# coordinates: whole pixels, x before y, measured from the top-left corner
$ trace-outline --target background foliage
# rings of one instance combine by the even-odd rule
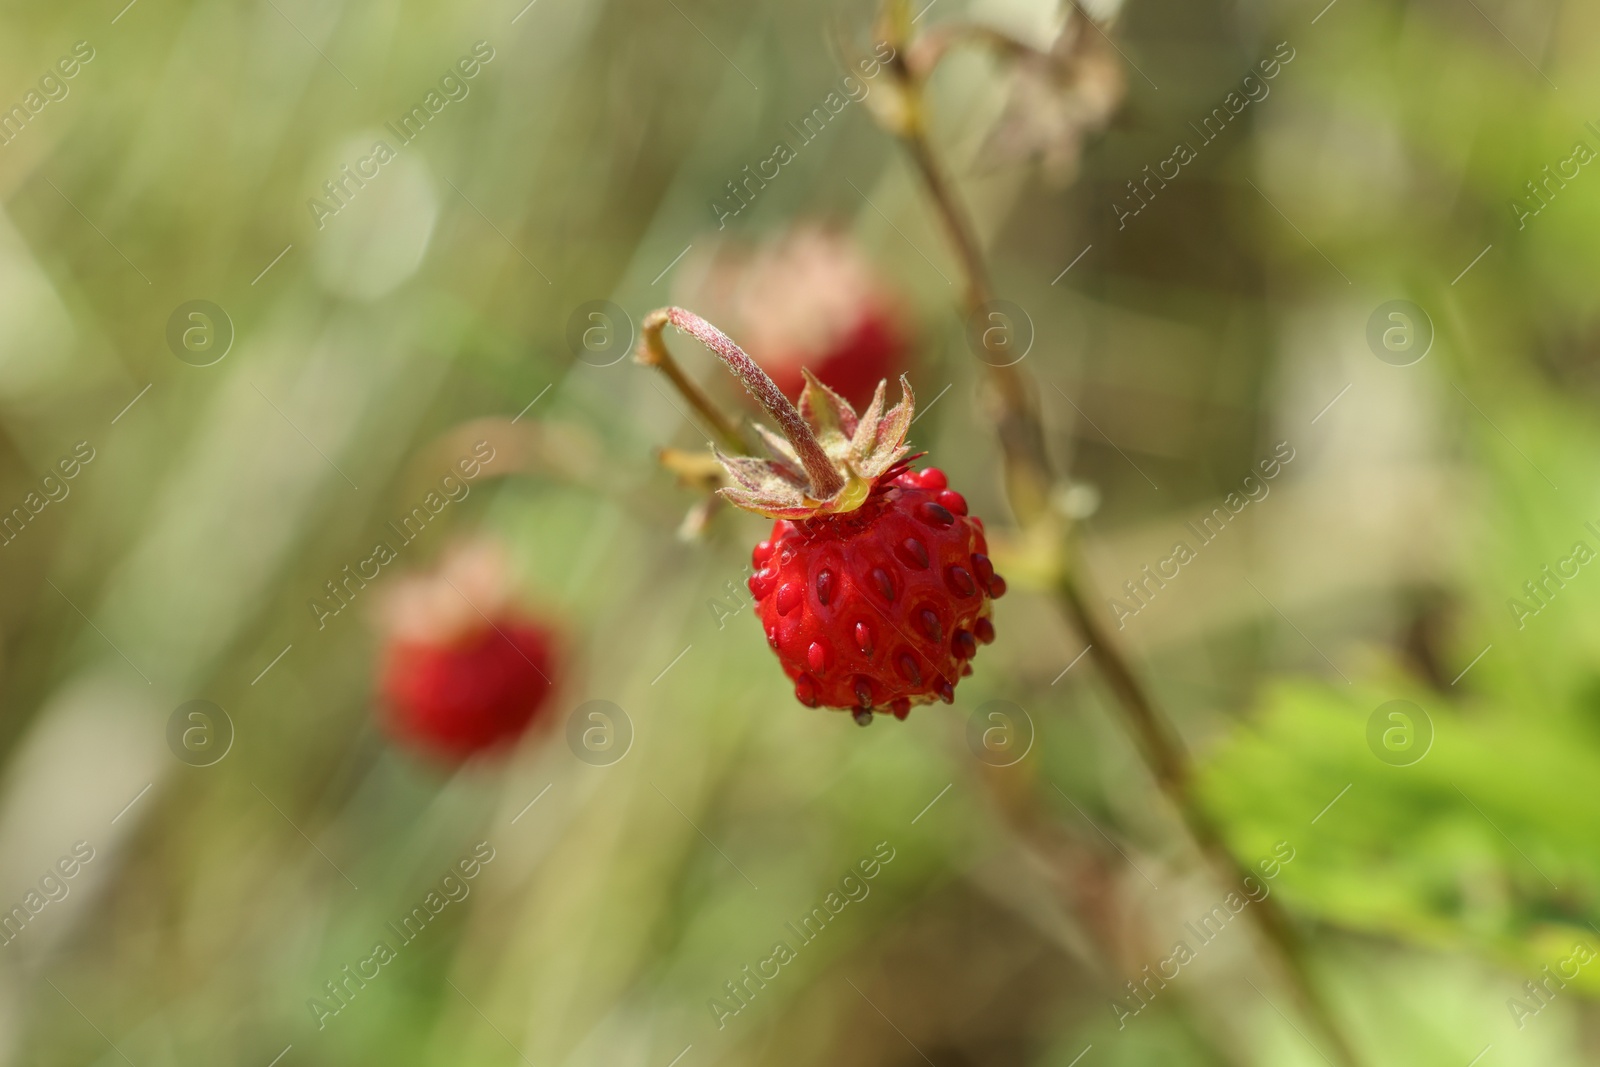
[[[691,497],[655,465],[654,448],[704,441],[645,370],[576,359],[566,331],[580,303],[610,299],[637,319],[670,299],[717,229],[709,202],[840,77],[832,26],[864,34],[865,13],[811,4],[607,0],[461,3],[99,0],[4,9],[2,99],[18,100],[81,40],[95,55],[0,154],[0,507],[19,503],[82,440],[95,459],[0,554],[0,906],[19,902],[78,840],[95,856],[0,955],[0,1057],[18,1064],[607,1064],[1314,1064],[1322,1061],[1244,924],[1231,925],[1122,1030],[1111,1002],[1220,898],[1123,733],[1114,708],[1044,595],[1019,585],[996,609],[999,635],[956,701],[865,729],[796,705],[748,612],[717,622],[762,524],[724,514],[701,542],[673,537]],[[1128,0],[1112,32],[1128,64],[1124,107],[1067,188],[985,151],[1010,87],[1006,69],[978,53],[953,57],[932,84],[937,136],[988,240],[999,290],[1028,311],[1038,338],[1028,358],[1055,451],[1102,501],[1082,529],[1089,572],[1107,597],[1156,561],[1282,440],[1296,451],[1281,477],[1120,633],[1200,760],[1207,801],[1247,864],[1290,841],[1296,856],[1270,885],[1314,939],[1313,968],[1370,1064],[1592,1063],[1600,971],[1590,966],[1522,1026],[1506,1002],[1578,944],[1599,945],[1600,807],[1588,796],[1600,759],[1600,578],[1585,567],[1521,626],[1507,602],[1594,533],[1600,181],[1584,168],[1520,226],[1510,202],[1593,133],[1600,10],[1574,2]],[[390,746],[374,725],[368,595],[319,628],[307,605],[480,436],[504,462],[401,554],[396,569],[423,568],[458,534],[491,532],[512,546],[527,597],[563,626],[570,658],[559,714],[595,698],[624,707],[636,733],[627,758],[604,768],[578,762],[558,724],[507,762],[449,773]],[[956,307],[958,271],[900,150],[853,105],[727,227],[749,239],[810,217],[847,226],[913,303],[923,336],[913,381],[928,407],[914,434],[1003,538],[998,461]],[[496,854],[471,889],[320,1029],[307,1004],[481,840]],[[882,841],[896,856],[823,933],[720,1030],[706,1004]],[[495,58],[320,229],[306,205],[481,40]],[[1296,53],[1259,100],[1124,227],[1111,205],[1282,41]],[[225,708],[237,731],[227,757],[204,769],[175,760],[164,735],[173,708],[197,697]],[[1026,708],[1038,737],[1025,761],[999,770],[975,758],[966,730],[980,704],[1003,697]],[[237,335],[225,359],[204,368],[178,361],[164,339],[174,308],[196,298],[224,307]],[[1365,341],[1374,308],[1403,297],[1427,309],[1436,335],[1426,358],[1406,368],[1379,361]],[[1369,716],[1396,698],[1426,711],[1433,747],[1411,766],[1385,764],[1366,741]],[[941,0],[924,23],[973,16],[1044,42],[1056,11],[1042,0]],[[685,362],[731,405],[735,392],[682,344]]]

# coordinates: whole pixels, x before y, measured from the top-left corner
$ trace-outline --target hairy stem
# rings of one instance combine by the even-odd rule
[[[1091,648],[1091,655],[1121,709],[1147,766],[1217,875],[1228,885],[1240,884],[1249,871],[1228,848],[1220,830],[1194,794],[1191,761],[1170,719],[1160,710],[1118,646],[1090,612],[1077,565],[1069,560],[1056,590],[1061,609]],[[919,173],[964,272],[967,317],[984,313],[994,294],[976,231],[938,161],[925,127],[922,84],[930,69],[912,71],[902,58],[889,65],[906,99],[906,117],[897,130]],[[1017,519],[1025,526],[1048,520],[1049,492],[1056,481],[1034,399],[1017,367],[990,365],[998,401],[996,419],[1005,464],[1008,495]],[[1290,981],[1302,1010],[1325,1032],[1341,1062],[1352,1067],[1360,1062],[1313,982],[1296,929],[1275,898],[1266,898],[1250,915]]]
[[[826,501],[844,488],[844,480],[796,408],[768,376],[733,340],[702,317],[680,307],[667,307],[650,312],[643,320],[637,361],[661,368],[686,397],[704,414],[715,409],[703,392],[686,379],[666,348],[660,333],[670,323],[699,341],[717,355],[775,421],[796,452],[810,479],[812,497]],[[742,440],[730,428],[726,439],[738,453],[746,452]],[[719,411],[713,422],[720,430],[728,424]]]

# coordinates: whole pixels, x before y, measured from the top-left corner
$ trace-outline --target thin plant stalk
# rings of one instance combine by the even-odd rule
[[[1175,808],[1204,856],[1225,884],[1239,883],[1252,872],[1237,859],[1196,794],[1190,758],[1170,718],[1160,709],[1115,641],[1091,613],[1080,566],[1068,558],[1062,567],[1054,591],[1060,607],[1089,647],[1090,656],[1112,692],[1151,774]],[[934,151],[925,126],[921,79],[906,66],[903,48],[897,48],[897,59],[889,65],[905,98],[898,134],[916,168],[964,273],[964,306],[969,317],[982,314],[994,298],[986,263],[975,229]],[[1006,469],[1006,483],[1013,510],[1023,527],[1048,520],[1049,490],[1056,483],[1033,396],[1021,373],[1013,366],[989,365],[997,401],[997,422]],[[1275,897],[1268,897],[1248,912],[1289,979],[1297,1000],[1334,1046],[1337,1057],[1348,1067],[1361,1063],[1313,981],[1300,934]],[[1063,541],[1061,552],[1069,554],[1071,541]]]
[[[662,309],[646,319],[641,332],[641,339],[635,354],[636,362],[659,369],[677,390],[708,423],[724,445],[738,452],[743,452],[746,446],[736,426],[695,382],[686,375],[661,338],[661,330],[671,319],[667,312],[682,309]]]

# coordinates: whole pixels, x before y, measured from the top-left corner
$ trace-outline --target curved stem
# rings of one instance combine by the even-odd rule
[[[1056,590],[1061,608],[1089,646],[1094,661],[1121,708],[1147,766],[1217,875],[1232,886],[1249,873],[1228,847],[1219,828],[1195,796],[1190,759],[1170,719],[1161,712],[1119,648],[1088,609],[1077,567],[1068,564]],[[1048,493],[1056,481],[1034,400],[1015,366],[991,367],[1000,404],[996,420],[1006,467],[1007,493],[1018,520],[1026,527],[1049,521]],[[906,97],[906,117],[897,130],[921,175],[966,275],[965,303],[968,316],[981,312],[993,297],[989,275],[974,227],[940,166],[926,132],[921,78],[899,57],[890,67]],[[1333,1043],[1338,1057],[1347,1066],[1360,1062],[1313,982],[1298,933],[1275,897],[1262,901],[1269,906],[1251,910],[1251,918],[1284,969],[1300,1005]]]
[[[962,264],[966,285],[964,302],[968,313],[974,312],[993,298],[992,288],[982,250],[970,218],[956,198],[951,184],[934,154],[922,122],[908,124],[902,138],[938,210],[939,218]]]
[[[637,361],[664,369],[697,408],[696,395],[704,400],[704,394],[685,379],[666,348],[660,334],[668,322],[697,339],[722,360],[774,420],[794,448],[810,479],[812,497],[821,500],[832,498],[846,483],[799,412],[769,377],[732,339],[700,316],[680,307],[667,307],[650,312],[643,320]],[[734,432],[730,439],[736,451],[743,453],[746,448]],[[685,389],[687,383],[694,393]]]

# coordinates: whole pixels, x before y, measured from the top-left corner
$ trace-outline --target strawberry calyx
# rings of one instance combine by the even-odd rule
[[[866,503],[875,488],[909,453],[905,442],[914,412],[914,395],[906,376],[900,376],[901,401],[885,411],[887,382],[881,380],[865,413],[858,414],[846,399],[826,386],[807,369],[797,410],[766,373],[733,340],[702,318],[681,308],[667,307],[646,315],[641,333],[640,362],[661,366],[668,360],[659,333],[669,323],[690,334],[715,353],[776,422],[782,435],[757,425],[756,429],[771,457],[731,456],[712,448],[734,485],[717,490],[733,506],[775,519],[802,520],[851,512]]]
[[[885,413],[886,382],[880,381],[867,411],[858,416],[849,402],[807,371],[798,411],[842,482],[837,491],[825,496],[817,494],[791,441],[761,427],[757,429],[772,458],[728,456],[717,450],[715,455],[736,485],[718,491],[732,505],[769,517],[797,521],[858,510],[867,500],[876,486],[902,464],[909,450],[904,443],[914,410],[914,395],[908,381],[901,376],[902,400]]]

